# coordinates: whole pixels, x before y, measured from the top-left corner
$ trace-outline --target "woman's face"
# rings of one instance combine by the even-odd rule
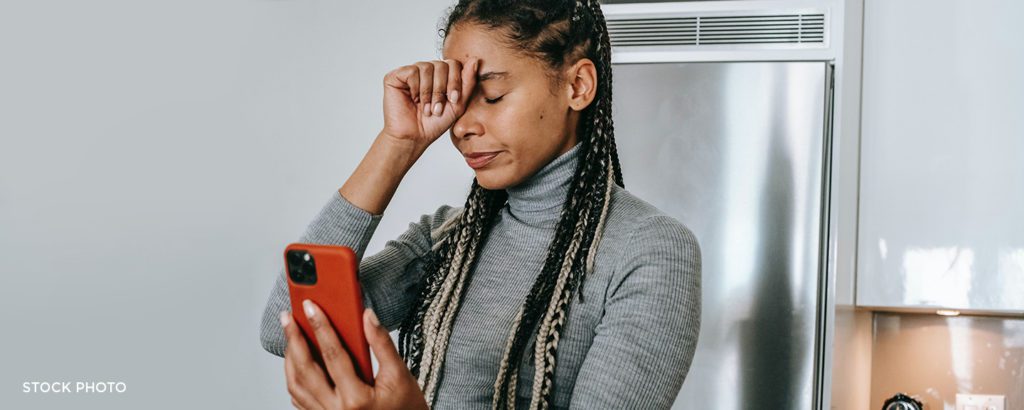
[[[571,149],[577,143],[576,128],[580,112],[593,97],[593,80],[578,79],[578,71],[586,71],[583,76],[594,75],[593,64],[586,58],[564,71],[565,85],[559,89],[553,89],[542,62],[515,52],[502,43],[494,31],[475,24],[458,24],[453,26],[444,43],[443,58],[465,62],[474,57],[480,58],[477,85],[470,95],[466,112],[453,125],[449,133],[454,145],[467,160],[467,165],[474,168],[478,183],[485,188],[495,190],[517,185],[527,179],[552,160]],[[470,156],[482,153],[490,154],[474,159]]]

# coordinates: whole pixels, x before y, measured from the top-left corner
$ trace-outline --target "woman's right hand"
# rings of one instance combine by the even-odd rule
[[[384,78],[384,94],[383,98],[384,126],[382,133],[401,142],[407,142],[424,149],[450,128],[465,111],[470,96],[476,84],[476,73],[480,60],[473,58],[463,63],[453,59],[426,61],[400,67],[386,74]]]

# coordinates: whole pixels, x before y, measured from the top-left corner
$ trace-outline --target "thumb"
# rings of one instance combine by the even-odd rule
[[[392,341],[386,328],[382,326],[372,309],[368,308],[364,310],[364,328],[367,340],[370,347],[377,359],[382,371],[385,369],[392,370],[397,366],[404,369],[405,365],[403,360],[397,351]]]

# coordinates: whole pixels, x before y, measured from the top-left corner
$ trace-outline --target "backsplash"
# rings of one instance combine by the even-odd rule
[[[956,410],[956,393],[1006,395],[1006,410],[1024,410],[1024,318],[983,317],[971,316],[947,317],[930,314],[878,313],[874,317],[870,409],[881,409],[885,400],[899,391],[915,397],[923,402],[927,410]]]

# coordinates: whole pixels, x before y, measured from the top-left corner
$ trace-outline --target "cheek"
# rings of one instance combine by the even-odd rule
[[[538,106],[533,103],[511,106],[491,117],[488,126],[488,133],[507,154],[499,166],[476,172],[480,181],[492,186],[501,186],[522,179],[526,173],[539,166],[539,163],[558,141],[562,131],[556,123],[555,108],[548,106]]]
[[[564,127],[568,121],[567,112],[563,107],[559,106],[555,102],[534,108],[529,119],[540,132],[549,137],[557,137],[564,132]]]
[[[515,114],[509,116],[504,124],[503,133],[505,144],[513,155],[519,168],[528,168],[555,145],[559,139],[562,131],[556,122],[556,118],[551,107],[541,106],[530,106],[509,114]]]

